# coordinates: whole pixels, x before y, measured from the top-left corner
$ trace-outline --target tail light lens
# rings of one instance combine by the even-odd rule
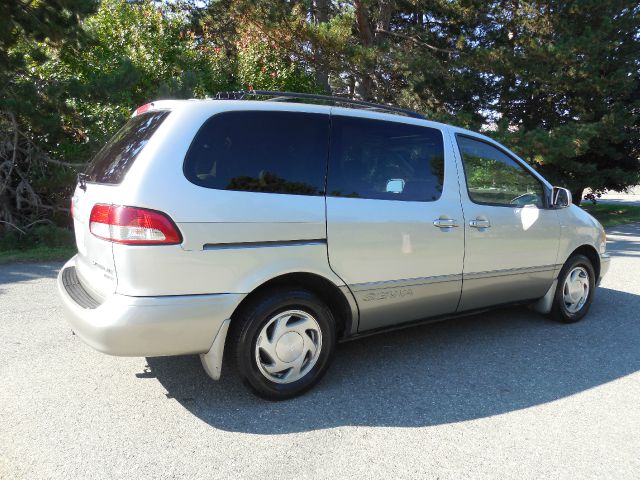
[[[164,213],[152,210],[134,207],[99,204],[95,204],[91,212],[89,228],[91,233],[95,236],[112,242],[130,245],[165,245],[178,244],[182,242],[182,237],[177,227],[171,219]]]

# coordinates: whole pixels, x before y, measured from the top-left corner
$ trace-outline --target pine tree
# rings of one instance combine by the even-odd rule
[[[494,78],[494,109],[501,117],[499,136],[539,169],[549,179],[572,190],[575,202],[579,204],[585,188],[590,187],[597,194],[607,189],[619,189],[639,183],[638,127],[640,116],[638,62],[640,58],[640,10],[636,2],[627,0],[612,0],[605,2],[590,0],[525,2],[518,0],[494,2],[488,16],[495,21],[486,42],[476,54],[488,65],[487,74]]]

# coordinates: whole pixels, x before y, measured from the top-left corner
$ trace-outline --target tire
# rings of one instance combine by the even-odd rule
[[[582,319],[588,312],[593,299],[595,288],[595,272],[592,263],[586,256],[577,254],[570,257],[563,267],[558,278],[558,283],[551,310],[550,317],[555,320],[564,323],[573,323]],[[582,296],[579,294],[582,290]]]
[[[249,301],[232,319],[231,344],[231,354],[235,359],[238,371],[245,385],[260,397],[271,400],[285,400],[302,394],[315,385],[325,373],[333,357],[336,344],[336,330],[334,317],[330,309],[313,293],[301,288],[278,288],[265,291]]]

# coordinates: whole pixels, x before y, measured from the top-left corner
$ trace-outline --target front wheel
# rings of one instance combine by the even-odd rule
[[[232,332],[232,348],[235,353],[238,370],[245,384],[259,396],[273,400],[282,400],[296,396],[306,391],[318,382],[327,369],[332,358],[336,342],[335,323],[331,310],[311,292],[298,288],[286,288],[267,291],[253,299],[242,309],[234,320],[235,325]]]
[[[574,255],[568,259],[560,273],[555,296],[550,315],[554,319],[563,323],[571,323],[579,321],[587,314],[592,302],[595,285],[595,274],[593,266],[590,260],[585,255]]]

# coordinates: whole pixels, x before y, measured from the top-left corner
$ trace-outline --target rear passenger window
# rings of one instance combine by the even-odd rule
[[[185,159],[184,172],[188,180],[200,186],[217,189],[304,195],[323,195],[327,156],[329,119],[327,115],[296,112],[235,111],[217,114],[206,121],[196,135]]]
[[[439,130],[431,128],[394,122],[349,117],[333,116],[332,121],[332,131],[330,161],[327,192],[331,196],[358,198],[415,201],[434,201],[441,197],[444,175],[444,154],[442,134]]]

